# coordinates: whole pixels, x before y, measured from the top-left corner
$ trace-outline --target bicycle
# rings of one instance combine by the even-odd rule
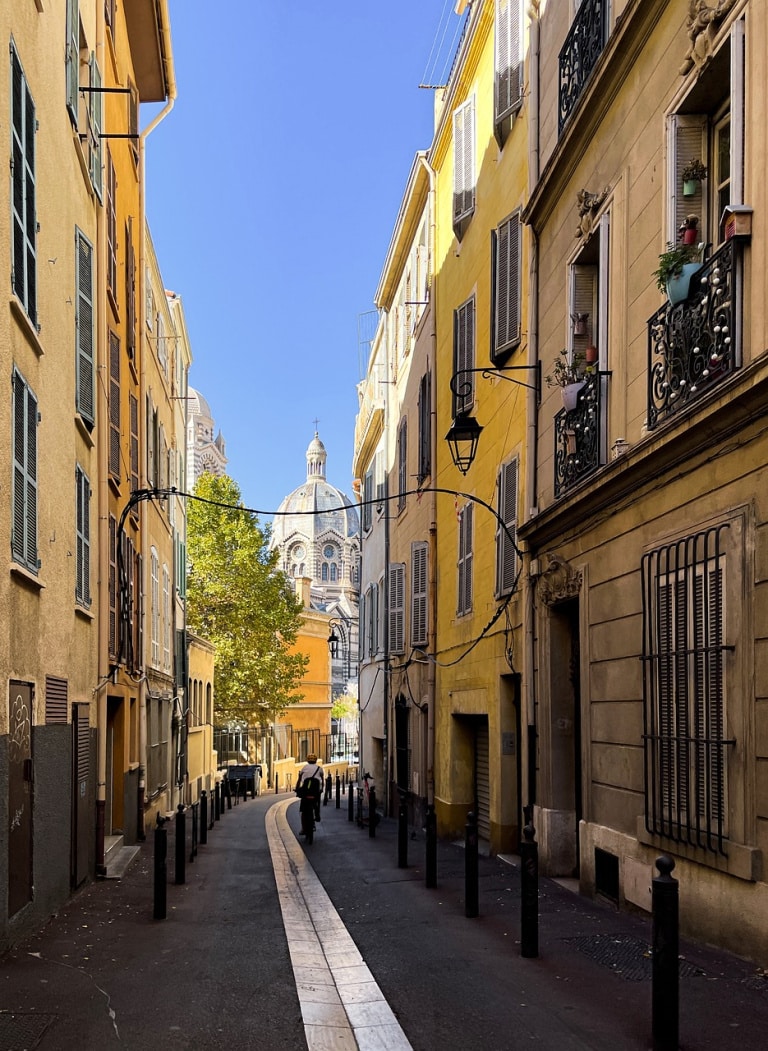
[[[312,845],[315,828],[315,799],[314,795],[305,795],[300,800],[300,806],[301,826],[307,844]]]

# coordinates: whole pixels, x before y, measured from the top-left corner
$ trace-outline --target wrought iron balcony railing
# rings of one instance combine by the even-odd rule
[[[579,392],[576,407],[571,411],[564,409],[557,413],[554,420],[555,435],[554,480],[555,496],[559,496],[597,468],[602,463],[601,416],[602,386],[607,374],[596,372],[586,375],[584,385]]]
[[[736,366],[736,243],[729,240],[702,265],[701,269],[692,276],[688,298],[677,305],[666,304],[648,320],[648,428],[653,429],[731,374]]]
[[[562,132],[565,123],[578,102],[586,82],[605,46],[607,35],[608,0],[583,0],[575,16],[573,23],[559,54],[559,102],[558,135]]]

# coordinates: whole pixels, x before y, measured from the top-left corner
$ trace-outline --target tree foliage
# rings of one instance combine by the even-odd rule
[[[301,623],[302,604],[284,574],[277,569],[278,552],[268,550],[269,526],[262,527],[257,516],[243,508],[240,489],[229,476],[217,477],[206,472],[200,476],[193,493],[203,499],[189,499],[187,509],[188,574],[187,581],[187,623],[190,630],[215,645],[214,700],[217,722],[243,721],[251,725],[270,723],[302,695],[297,691],[306,667],[307,657],[291,650]]]
[[[337,719],[347,718],[351,719],[356,717],[358,713],[358,698],[346,692],[338,694],[334,697],[331,712],[332,718]]]

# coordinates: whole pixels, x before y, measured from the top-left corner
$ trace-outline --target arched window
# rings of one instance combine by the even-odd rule
[[[330,570],[330,578],[332,582],[337,581],[338,575],[338,568],[336,563],[331,563]]]
[[[323,562],[321,569],[321,577],[322,581],[327,582],[329,577],[329,567],[327,562]]]

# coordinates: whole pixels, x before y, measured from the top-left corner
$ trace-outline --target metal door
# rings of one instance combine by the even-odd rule
[[[9,785],[9,823],[8,846],[9,851],[8,884],[8,915],[12,916],[32,900],[32,773],[31,734],[33,697],[31,684],[11,681],[9,685],[9,709],[10,713],[8,771]]]
[[[87,704],[79,703],[72,706],[73,758],[72,856],[71,878],[73,886],[77,886],[85,880],[88,874],[89,815],[89,803],[88,784],[90,773],[90,741],[89,708]]]
[[[478,835],[482,839],[490,842],[490,799],[489,776],[489,734],[487,718],[481,716],[475,724],[475,788]]]

